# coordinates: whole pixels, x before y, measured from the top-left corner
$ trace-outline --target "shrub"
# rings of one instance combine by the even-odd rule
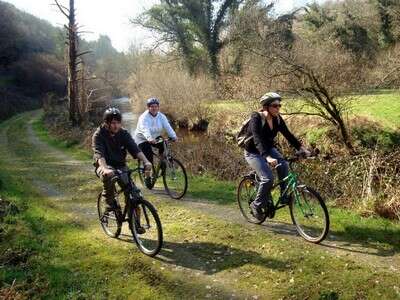
[[[162,111],[167,114],[170,118],[182,127],[187,127],[194,128],[198,125],[205,122],[209,122],[211,115],[211,110],[207,102],[215,100],[216,96],[213,87],[213,83],[204,76],[192,77],[174,63],[145,63],[133,74],[129,78],[126,83],[126,89],[134,101],[134,110],[142,112],[145,108],[145,102],[148,97],[156,97],[160,99]]]

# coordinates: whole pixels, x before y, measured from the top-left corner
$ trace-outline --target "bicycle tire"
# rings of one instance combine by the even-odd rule
[[[155,238],[156,238],[155,245],[153,248],[149,249],[147,244],[155,244],[151,241],[145,241],[144,234],[139,234],[137,231],[136,213],[132,211],[128,214],[129,226],[132,233],[133,238],[138,248],[142,253],[151,257],[157,255],[160,251],[162,247],[163,243],[163,234],[161,222],[157,211],[153,205],[149,202],[144,199],[140,199],[136,204],[135,207],[139,207],[141,210],[141,218],[142,214],[146,220],[147,224],[144,225],[145,230],[146,228],[146,233],[148,233],[150,226],[148,216],[149,211],[153,219],[157,230]],[[141,224],[143,228],[143,225],[142,221]]]
[[[324,201],[318,192],[311,188],[307,186],[298,186],[298,192],[302,194],[306,193],[313,196],[316,207],[320,208],[324,218],[323,224],[323,228],[321,229],[321,233],[316,236],[312,236],[308,233],[314,229],[310,225],[308,226],[302,225],[300,220],[301,214],[295,213],[296,209],[296,204],[302,211],[301,207],[302,203],[297,203],[304,200],[294,199],[290,202],[289,207],[292,221],[295,226],[298,233],[306,240],[313,243],[319,243],[325,239],[329,231],[330,222],[328,210]],[[311,211],[310,204],[304,201]],[[305,218],[309,219],[308,214],[303,214]],[[313,216],[313,213],[309,214]],[[319,217],[313,218],[318,219]]]
[[[167,182],[167,175],[166,173],[168,169],[168,166],[164,172],[163,170],[163,179],[164,187],[169,196],[174,199],[179,199],[183,198],[187,191],[188,185],[188,180],[186,171],[183,165],[178,159],[172,158],[171,158],[169,162],[169,163],[173,162],[174,165],[178,165],[179,167],[182,171],[183,180],[184,182],[182,190],[180,193],[174,193],[174,192]]]
[[[251,212],[250,205],[251,202],[254,201],[254,197],[256,192],[255,190],[255,193],[249,193],[250,188],[251,189],[256,189],[257,184],[256,183],[253,179],[248,177],[244,177],[240,182],[237,189],[237,200],[239,207],[240,210],[244,218],[249,222],[255,224],[261,224],[266,220],[267,216],[264,212],[263,217],[262,219],[258,219],[253,216]],[[246,192],[247,198],[242,197],[242,192],[246,188]]]
[[[122,226],[121,222],[117,220],[115,211],[113,216],[106,216],[105,213],[105,209],[102,208],[107,206],[104,197],[102,197],[102,193],[100,193],[98,197],[97,204],[98,213],[100,224],[103,230],[107,235],[111,237],[116,238],[120,235]],[[116,227],[113,231],[109,226],[109,220],[115,221],[116,225]]]

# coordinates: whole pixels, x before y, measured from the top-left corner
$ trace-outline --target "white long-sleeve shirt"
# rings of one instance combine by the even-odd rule
[[[152,116],[147,109],[143,114],[141,114],[139,118],[137,123],[137,127],[135,131],[135,141],[138,145],[144,142],[153,140],[160,136],[164,130],[165,130],[170,138],[176,139],[176,134],[165,115],[159,112],[158,112],[156,116]]]

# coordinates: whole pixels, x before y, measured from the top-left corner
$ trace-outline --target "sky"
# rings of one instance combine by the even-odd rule
[[[118,51],[126,51],[131,44],[142,45],[150,45],[154,37],[151,33],[130,24],[129,19],[136,16],[157,2],[157,0],[116,0],[112,1],[106,0],[76,0],[75,5],[77,9],[77,21],[84,26],[83,30],[92,32],[84,34],[82,37],[88,40],[93,40],[98,38],[99,34],[105,34],[110,37],[113,45]],[[3,0],[14,5],[18,8],[45,20],[49,21],[53,25],[60,26],[66,23],[66,18],[60,13],[56,7],[52,5],[53,0]],[[276,9],[278,13],[286,12],[313,0],[276,0]],[[58,0],[61,4],[68,6],[68,0]]]

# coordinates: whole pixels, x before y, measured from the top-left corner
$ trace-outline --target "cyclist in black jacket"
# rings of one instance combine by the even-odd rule
[[[117,169],[126,170],[126,157],[128,152],[135,158],[141,159],[144,163],[145,171],[145,176],[149,176],[151,171],[152,165],[138,147],[129,132],[121,127],[122,116],[119,110],[115,108],[110,108],[105,111],[103,118],[103,124],[94,132],[92,139],[92,146],[94,154],[94,164],[96,169],[96,173],[101,179],[103,183],[103,191],[102,196],[105,197],[106,202],[109,206],[109,209],[118,209],[117,204],[114,197],[115,189],[114,185],[111,179],[113,178]],[[118,182],[121,186],[128,182],[127,178],[122,178]]]
[[[260,179],[260,185],[255,199],[250,205],[253,215],[260,220],[262,216],[262,208],[270,208],[273,204],[270,191],[273,184],[274,178],[271,167],[277,167],[278,176],[280,180],[284,178],[288,175],[288,164],[280,153],[275,147],[274,139],[280,131],[291,145],[298,150],[303,151],[305,155],[310,155],[309,151],[303,147],[296,137],[290,132],[285,123],[279,114],[281,103],[281,96],[276,93],[268,93],[261,97],[260,102],[262,106],[261,112],[254,112],[251,116],[250,122],[248,128],[248,134],[254,136],[245,146],[245,158],[250,167],[255,170]],[[280,199],[282,204],[287,204],[290,200],[285,197]],[[286,183],[282,183],[280,187],[282,193],[286,187]]]

